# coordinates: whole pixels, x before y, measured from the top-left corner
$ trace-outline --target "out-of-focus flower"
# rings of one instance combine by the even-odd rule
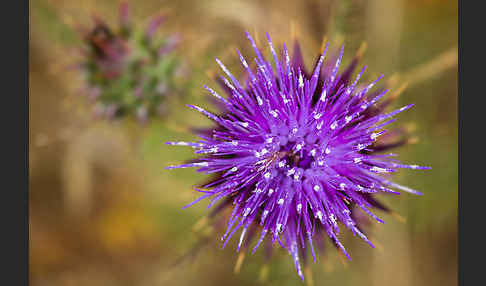
[[[163,38],[158,37],[156,33],[165,18],[158,15],[152,18],[145,29],[137,29],[130,19],[130,10],[126,2],[120,5],[120,13],[119,28],[115,30],[111,28],[102,20],[96,17],[94,26],[90,29],[81,28],[84,46],[82,52],[83,57],[79,65],[83,75],[85,90],[90,101],[95,102],[95,114],[100,115],[107,119],[115,119],[127,116],[133,116],[142,122],[146,122],[150,117],[165,115],[160,113],[160,106],[167,104],[167,96],[176,94],[178,77],[177,72],[181,65],[180,61],[173,52],[177,45],[179,39],[177,35],[173,35]]]
[[[189,106],[211,119],[217,125],[213,129],[200,131],[200,142],[167,142],[171,145],[192,146],[201,157],[189,163],[168,168],[198,167],[200,172],[215,174],[216,178],[196,189],[204,195],[189,205],[211,197],[210,207],[220,201],[217,211],[230,207],[232,212],[222,239],[225,246],[237,230],[241,229],[237,250],[242,246],[246,247],[260,228],[260,234],[253,251],[264,241],[280,245],[287,250],[293,259],[299,276],[304,279],[300,263],[309,249],[315,262],[314,244],[319,248],[323,247],[322,238],[327,236],[337,248],[350,258],[339,238],[341,224],[373,246],[362,228],[365,219],[363,213],[379,222],[384,222],[369,210],[373,209],[389,210],[375,199],[378,193],[398,194],[397,189],[418,195],[418,192],[390,181],[389,175],[401,168],[424,169],[429,168],[404,164],[394,158],[394,154],[377,154],[405,142],[398,131],[385,132],[384,127],[394,121],[393,116],[408,109],[409,105],[388,113],[383,113],[390,100],[378,101],[389,91],[383,88],[370,91],[382,76],[368,84],[359,86],[358,82],[365,69],[361,70],[353,81],[352,76],[359,59],[359,53],[344,71],[338,73],[344,49],[325,62],[327,46],[318,58],[312,71],[306,71],[297,40],[294,46],[294,55],[290,56],[284,43],[282,59],[278,57],[269,36],[268,41],[273,59],[273,65],[263,56],[251,36],[247,34],[256,55],[254,68],[238,53],[246,74],[245,84],[240,83],[220,61],[216,60],[229,79],[220,77],[228,97],[222,97],[209,87],[205,88],[219,101],[222,111],[220,115],[213,114],[198,106]]]

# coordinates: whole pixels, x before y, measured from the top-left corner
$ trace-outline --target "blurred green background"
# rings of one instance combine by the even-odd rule
[[[183,105],[190,101],[209,106],[204,100],[203,82],[216,87],[210,75],[219,72],[213,57],[217,55],[232,71],[241,71],[234,49],[239,48],[246,56],[251,54],[243,31],[249,31],[262,41],[268,31],[275,43],[290,42],[292,22],[301,41],[306,63],[312,63],[324,35],[336,49],[339,43],[345,42],[345,59],[349,60],[364,40],[368,46],[362,64],[368,64],[368,79],[380,73],[399,82],[410,82],[394,106],[415,102],[416,106],[399,117],[399,122],[414,130],[418,141],[394,151],[405,161],[433,167],[431,171],[404,170],[395,177],[398,182],[419,190],[426,195],[419,197],[407,194],[383,198],[401,217],[379,213],[386,221],[386,225],[372,225],[367,229],[378,247],[372,249],[360,239],[347,235],[343,241],[354,260],[343,264],[332,248],[328,253],[319,255],[317,264],[310,263],[313,278],[305,281],[317,285],[457,285],[457,192],[458,188],[457,135],[457,0],[362,0],[330,1],[250,0],[226,1],[220,0],[132,1],[133,17],[142,25],[157,11],[168,15],[161,34],[177,32],[183,37],[178,51],[191,69],[185,97],[171,102],[169,118],[142,127],[128,120],[110,123],[95,120],[77,92],[80,86],[78,75],[64,68],[72,63],[79,40],[73,29],[73,23],[91,24],[93,12],[116,25],[119,1],[97,0],[74,1],[58,0],[31,0],[30,51],[30,276],[32,285],[210,285],[302,285],[287,253],[279,250],[271,261],[266,277],[260,277],[265,262],[261,250],[254,255],[247,255],[239,273],[233,273],[237,257],[233,244],[221,251],[221,229],[193,228],[197,221],[206,214],[205,202],[185,210],[180,208],[198,196],[191,188],[205,178],[191,169],[167,171],[166,166],[192,157],[192,150],[164,145],[165,141],[194,139],[188,128],[192,126],[208,126],[209,122]],[[196,248],[207,236],[211,239]]]

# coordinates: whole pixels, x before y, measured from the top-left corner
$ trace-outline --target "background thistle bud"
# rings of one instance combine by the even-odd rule
[[[177,87],[180,80],[179,69],[181,69],[181,60],[173,53],[179,40],[178,35],[173,35],[162,38],[156,35],[165,18],[160,15],[153,16],[144,30],[133,23],[130,17],[130,10],[127,3],[121,3],[119,17],[119,27],[115,29],[111,27],[101,18],[95,17],[93,26],[88,30],[83,29],[83,58],[80,63],[85,87],[85,93],[90,101],[95,102],[95,114],[108,119],[116,119],[128,116],[136,118],[139,122],[144,123],[152,117],[164,116],[168,109],[161,107],[167,104],[168,97],[174,96],[179,93]]]

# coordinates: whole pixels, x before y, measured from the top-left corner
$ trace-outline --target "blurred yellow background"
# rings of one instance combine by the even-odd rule
[[[317,264],[311,263],[313,285],[442,285],[457,285],[457,191],[458,187],[457,136],[457,0],[347,0],[343,1],[231,0],[130,1],[134,19],[142,26],[154,12],[165,12],[168,17],[161,30],[165,33],[177,32],[183,37],[178,52],[187,62],[194,85],[188,86],[185,99],[171,101],[169,118],[142,127],[128,120],[110,123],[94,120],[82,97],[77,94],[80,85],[77,73],[64,69],[76,58],[73,54],[79,41],[72,27],[77,22],[90,26],[93,13],[102,16],[111,24],[117,23],[119,1],[101,1],[31,0],[30,51],[30,276],[32,285],[274,285],[301,285],[289,255],[280,250],[271,260],[266,277],[261,277],[264,266],[263,250],[246,257],[239,274],[233,273],[237,257],[233,244],[221,251],[221,230],[193,227],[206,212],[204,202],[182,211],[183,206],[198,196],[191,188],[205,178],[191,169],[168,171],[164,167],[193,157],[191,150],[164,145],[165,141],[195,139],[188,129],[193,126],[208,126],[209,122],[183,105],[189,101],[205,105],[203,83],[216,87],[209,74],[219,72],[213,57],[217,55],[232,71],[240,71],[235,47],[250,55],[244,31],[249,31],[262,41],[267,31],[277,45],[290,42],[292,22],[300,40],[307,64],[313,61],[322,39],[326,35],[333,48],[345,42],[345,59],[351,59],[364,40],[368,47],[361,64],[367,64],[369,78],[381,73],[399,83],[407,81],[409,86],[394,104],[416,103],[415,107],[399,116],[399,123],[413,129],[418,142],[395,150],[403,161],[431,166],[431,171],[402,171],[396,177],[397,181],[425,193],[420,197],[407,194],[383,198],[400,216],[379,213],[386,221],[386,225],[373,225],[368,230],[377,245],[375,250],[359,239],[349,235],[343,240],[353,260],[343,264],[334,249],[319,255]]]

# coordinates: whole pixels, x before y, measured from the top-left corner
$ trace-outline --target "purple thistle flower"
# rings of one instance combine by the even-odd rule
[[[317,247],[323,247],[321,236],[326,236],[349,258],[348,254],[338,237],[340,232],[339,223],[373,246],[360,226],[362,215],[356,212],[361,211],[379,222],[384,222],[371,212],[371,208],[387,211],[386,207],[374,199],[377,193],[399,194],[395,189],[415,194],[419,192],[392,182],[386,175],[395,172],[400,168],[429,169],[415,165],[406,165],[393,158],[393,154],[376,154],[400,143],[393,133],[386,141],[384,127],[394,121],[393,116],[412,107],[408,105],[388,113],[383,112],[389,101],[377,102],[389,91],[382,88],[374,92],[369,91],[383,76],[361,87],[358,82],[365,69],[361,70],[353,81],[351,77],[359,59],[358,55],[342,73],[338,73],[344,48],[333,61],[325,61],[327,46],[323,54],[319,56],[312,72],[306,72],[298,43],[295,42],[294,54],[291,59],[284,43],[282,60],[278,57],[270,39],[267,35],[274,65],[264,58],[251,36],[246,34],[256,54],[255,63],[257,68],[251,68],[245,58],[238,52],[241,62],[247,73],[244,85],[237,80],[218,59],[215,59],[229,79],[220,77],[228,97],[223,97],[210,88],[206,88],[218,101],[223,111],[221,115],[213,114],[198,106],[188,105],[214,121],[217,126],[210,130],[200,131],[200,142],[167,142],[171,145],[192,146],[201,157],[189,163],[168,168],[198,167],[200,172],[217,175],[214,179],[195,190],[204,194],[186,208],[206,198],[211,198],[210,207],[221,201],[216,211],[232,206],[232,212],[227,224],[227,229],[222,238],[224,247],[235,233],[241,229],[237,250],[249,243],[259,227],[260,231],[253,253],[266,238],[273,244],[277,242],[292,256],[299,276],[304,279],[299,257],[305,258],[309,248],[315,261],[314,241]]]

